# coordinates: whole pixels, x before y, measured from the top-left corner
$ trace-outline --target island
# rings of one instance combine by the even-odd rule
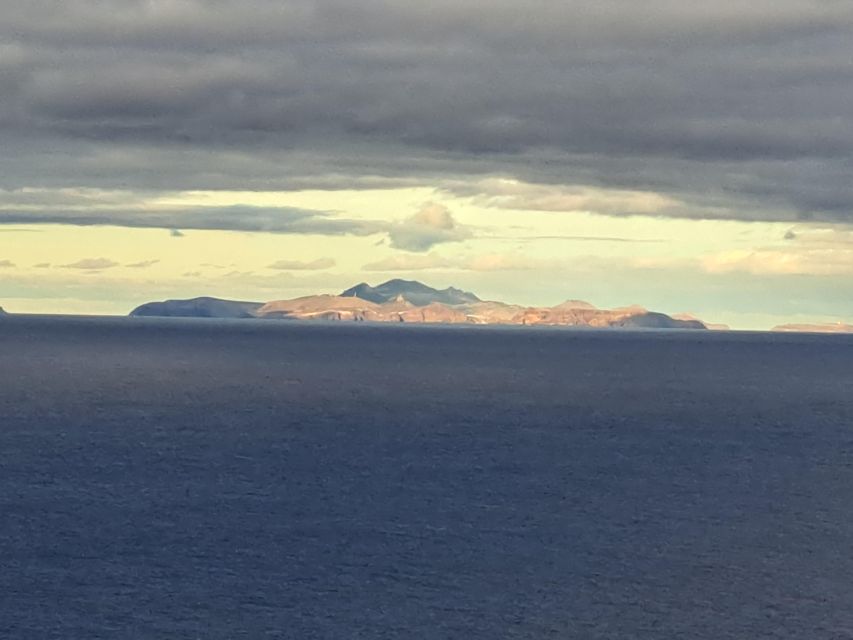
[[[157,317],[187,317],[210,318],[250,318],[255,317],[255,313],[264,303],[225,300],[211,297],[200,297],[188,300],[170,300],[143,304],[132,311],[130,315],[136,317],[142,316]]]
[[[472,293],[452,287],[437,289],[417,281],[393,279],[376,286],[360,283],[336,295],[322,294],[264,303],[226,300],[207,297],[146,303],[134,309],[129,315],[137,317],[255,318],[285,320],[311,320],[373,322],[548,326],[643,329],[679,329],[704,330],[709,327],[697,318],[677,318],[637,306],[631,306],[613,309],[600,309],[585,301],[570,300],[552,307],[528,307],[497,301],[485,301]]]

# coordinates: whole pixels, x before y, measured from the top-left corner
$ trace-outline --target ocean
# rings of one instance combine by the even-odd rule
[[[13,316],[0,319],[0,633],[3,639],[309,639],[692,638],[853,638],[853,336],[724,332],[628,331],[150,319]]]

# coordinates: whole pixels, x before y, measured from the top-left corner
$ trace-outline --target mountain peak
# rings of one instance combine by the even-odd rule
[[[418,281],[395,278],[374,287],[366,283],[361,283],[344,291],[340,295],[344,297],[357,297],[379,304],[394,301],[405,301],[417,306],[426,306],[435,302],[447,305],[472,304],[481,300],[472,293],[450,287],[440,290],[433,288]]]
[[[556,306],[555,308],[568,310],[573,309],[595,310],[598,308],[586,301],[573,299],[570,299]]]

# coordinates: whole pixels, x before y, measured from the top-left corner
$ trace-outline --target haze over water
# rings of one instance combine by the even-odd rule
[[[853,638],[853,337],[695,332],[624,332],[131,319],[16,317],[0,319],[0,558],[0,634],[5,638],[484,638]]]

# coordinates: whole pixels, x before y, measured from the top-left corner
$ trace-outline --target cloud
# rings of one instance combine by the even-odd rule
[[[458,242],[471,237],[470,231],[464,227],[458,226],[449,210],[442,205],[429,202],[423,205],[417,213],[391,226],[388,232],[391,246],[405,251],[420,252],[426,251],[438,244],[450,242]]]
[[[2,259],[4,260],[0,260],[0,268],[11,268],[17,266],[13,262],[7,259]]]
[[[431,254],[414,254],[395,255],[372,263],[366,264],[361,268],[365,271],[374,271],[387,272],[432,270],[454,268],[454,262],[446,258],[431,253]]]
[[[517,253],[489,253],[449,258],[433,253],[428,254],[417,254],[395,255],[363,266],[362,269],[366,271],[393,272],[405,272],[435,270],[476,271],[480,272],[503,271],[523,271],[559,268],[565,265],[553,260],[544,260]]]
[[[501,176],[558,190],[501,197],[496,205],[563,210],[599,207],[604,213],[647,212],[657,215],[743,219],[852,221],[853,118],[847,107],[853,98],[848,65],[853,51],[853,10],[848,3],[817,0],[758,0],[748,3],[677,3],[670,0],[567,2],[493,0],[486,13],[476,0],[386,1],[378,0],[241,0],[154,2],[115,0],[107,13],[86,0],[32,0],[4,5],[0,44],[0,188],[132,188],[141,190],[342,188],[368,185],[433,184]],[[610,194],[600,201],[596,189]]]
[[[594,242],[617,243],[662,243],[667,241],[659,238],[636,238],[613,236],[593,236],[571,235],[565,235],[496,235],[482,236],[481,239],[490,239],[509,240],[515,242],[535,242],[545,240],[562,240],[574,242]]]
[[[536,184],[524,182],[517,179],[493,177],[474,181],[447,182],[442,185],[443,189],[457,195],[470,196],[480,205],[496,208],[558,212],[573,212],[578,211],[617,215],[669,215],[677,208],[684,208],[684,203],[666,195],[657,192],[558,184]]]
[[[43,262],[38,264],[34,265],[34,268],[38,268],[41,269],[45,268],[49,268],[51,267],[51,263]]]
[[[109,269],[118,266],[120,264],[110,259],[100,258],[88,258],[86,259],[82,259],[73,263],[61,265],[64,268],[84,270],[93,270],[91,271]]]
[[[130,268],[134,268],[141,269],[150,267],[160,262],[160,259],[150,259],[152,260],[147,260],[134,263],[127,264],[126,267]]]
[[[128,190],[113,190],[78,188],[59,188],[21,187],[10,189],[0,188],[0,208],[38,208],[61,207],[85,207],[90,208],[121,205],[126,206],[144,203],[142,195]]]
[[[385,223],[338,218],[325,211],[284,207],[260,207],[237,205],[233,206],[192,206],[180,208],[110,209],[97,208],[69,209],[42,209],[26,210],[0,209],[0,224],[63,224],[79,226],[91,226],[106,225],[136,228],[158,228],[169,229],[173,237],[184,236],[180,229],[241,231],[292,234],[344,235],[367,236],[383,231],[388,227]]]
[[[825,226],[811,226],[799,226],[795,232],[800,250],[819,249],[848,251],[853,250],[853,229],[843,225]]]
[[[185,237],[184,233],[178,229],[170,229],[170,237],[177,238]]]
[[[311,261],[285,260],[280,260],[268,266],[269,269],[284,270],[324,270],[335,266],[336,260],[329,258],[321,258]]]
[[[546,261],[518,254],[490,253],[472,257],[463,263],[465,269],[473,271],[523,271],[540,269],[554,266],[556,261]]]
[[[786,233],[782,244],[747,249],[723,251],[704,256],[700,261],[703,269],[710,273],[746,273],[760,275],[809,275],[818,276],[853,275],[853,230],[841,227],[799,227],[796,232],[790,230]],[[790,234],[795,238],[797,242],[791,242]]]
[[[775,251],[769,252],[765,251],[761,252],[750,250],[732,250],[711,254],[701,259],[701,266],[708,273],[724,273],[741,271],[751,273],[789,273],[796,272],[797,257]]]

